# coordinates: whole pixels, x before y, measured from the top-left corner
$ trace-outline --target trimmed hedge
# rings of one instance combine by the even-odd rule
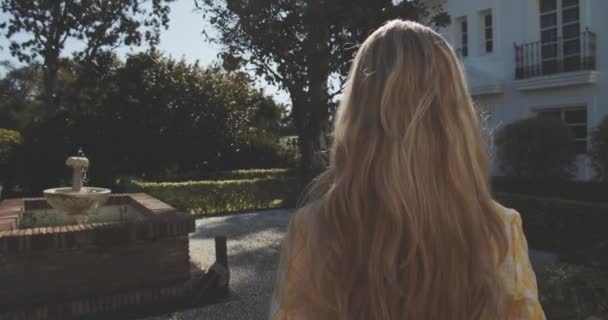
[[[532,181],[508,177],[492,176],[492,188],[494,192],[501,193],[511,193],[534,196],[551,197],[588,202],[601,202],[608,203],[608,183],[604,182],[584,181],[553,181],[549,182],[543,181]]]
[[[238,180],[211,180],[180,182],[145,182],[133,180],[127,183],[128,190],[133,191],[145,192],[181,210],[196,215],[203,215],[236,212],[259,209],[292,207],[295,202],[298,187],[295,178],[283,177],[272,177],[270,178],[242,179]]]
[[[503,205],[517,210],[522,217],[524,230],[531,248],[556,252],[566,259],[580,264],[608,266],[608,204],[592,203],[550,198],[545,198],[503,193],[495,193],[495,199]]]
[[[220,180],[226,180],[249,179],[269,178],[282,177],[293,176],[294,173],[292,169],[274,168],[272,169],[247,169],[241,170],[225,171],[210,175],[210,178]]]
[[[600,317],[605,320],[608,315],[608,272],[593,268],[589,268],[564,264],[557,264],[544,267],[536,273],[539,289],[540,301],[548,319],[564,320],[569,319],[586,319],[592,316]]]
[[[246,169],[205,173],[204,174],[198,173],[177,174],[171,175],[165,175],[157,177],[153,177],[147,180],[153,180],[159,182],[184,182],[191,181],[214,180],[228,180],[251,179],[281,177],[289,177],[294,176],[294,172],[292,169],[282,168],[273,168],[269,169]]]

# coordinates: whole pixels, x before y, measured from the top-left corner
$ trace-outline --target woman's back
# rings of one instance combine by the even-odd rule
[[[506,294],[512,301],[504,310],[506,319],[521,319],[540,320],[545,318],[542,308],[539,302],[535,275],[532,269],[528,254],[528,246],[523,232],[521,219],[518,212],[495,203],[497,213],[503,221],[508,241],[508,251],[499,270],[502,277],[503,285]],[[292,238],[292,246],[283,248],[282,259],[292,262],[288,268],[284,262],[278,273],[275,294],[285,290],[294,290],[305,296],[315,296],[314,289],[309,286],[307,273],[310,261],[307,255],[326,255],[328,250],[322,248],[316,252],[307,252],[306,240],[307,228],[311,228],[310,221],[315,213],[314,206],[296,212],[289,228],[289,234]],[[305,312],[287,317],[277,312],[276,300],[274,298],[271,313],[281,319],[295,319],[299,320],[310,319]]]
[[[510,310],[522,310],[522,299],[515,299],[504,264],[521,244],[512,245],[513,224],[505,210],[493,201],[489,186],[489,160],[477,113],[469,96],[458,59],[447,42],[433,30],[415,23],[397,20],[388,23],[373,33],[361,46],[353,62],[334,126],[330,166],[313,184],[307,204],[294,215],[286,240],[279,270],[284,278],[275,290],[278,307],[275,318],[286,319],[298,315],[313,319],[510,319]],[[514,272],[514,276],[518,283],[522,273]]]

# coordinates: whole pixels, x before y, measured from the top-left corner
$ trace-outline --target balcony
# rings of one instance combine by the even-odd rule
[[[515,45],[516,70],[515,74],[517,79],[524,79],[534,77],[574,71],[589,70],[596,70],[596,34],[588,30],[575,37],[572,37],[567,39],[559,38],[552,41],[538,41],[517,45]]]
[[[515,45],[515,71],[516,87],[521,90],[530,90],[583,84],[596,83],[598,76],[596,69],[596,33],[587,30],[582,33],[568,38],[558,38]]]

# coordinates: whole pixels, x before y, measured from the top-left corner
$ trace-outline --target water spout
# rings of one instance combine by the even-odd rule
[[[69,157],[66,161],[66,165],[73,168],[72,179],[72,192],[80,192],[82,188],[83,184],[82,177],[83,179],[83,172],[89,165],[89,160],[85,157]]]

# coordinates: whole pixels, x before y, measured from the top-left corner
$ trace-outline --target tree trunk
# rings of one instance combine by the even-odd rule
[[[303,179],[310,180],[324,169],[325,165],[321,160],[320,152],[320,140],[322,129],[328,118],[327,84],[329,72],[329,31],[324,11],[322,0],[309,0],[307,6],[305,22],[309,31],[308,36],[304,43],[304,51],[307,57],[306,61],[307,75],[306,80],[308,89],[304,103],[294,104],[294,114],[299,137],[299,145],[302,156]]]
[[[313,150],[312,139],[310,138],[309,121],[309,116],[308,103],[306,97],[307,94],[303,91],[301,87],[290,87],[289,90],[292,102],[292,111],[293,119],[298,135],[298,146],[300,153],[299,171],[301,175],[301,179],[304,184],[308,183],[313,176],[313,172],[312,167],[314,151]]]
[[[43,69],[44,88],[43,97],[44,103],[47,111],[52,112],[56,111],[55,100],[55,94],[57,89],[57,85],[58,63],[56,58],[54,62],[47,62],[47,59],[45,59],[45,65]]]
[[[62,45],[61,39],[65,32],[67,27],[64,20],[66,7],[62,5],[62,1],[58,1],[53,4],[51,16],[51,22],[49,22],[47,40],[43,51],[44,63],[43,68],[44,88],[43,97],[45,106],[49,112],[56,112],[56,92],[57,88],[59,64],[59,57]]]

